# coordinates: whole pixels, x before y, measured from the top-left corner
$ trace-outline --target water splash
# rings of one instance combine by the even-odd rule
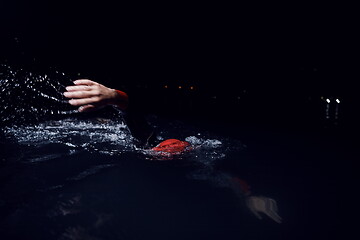
[[[94,118],[85,121],[81,120],[84,114],[79,114],[76,108],[70,105],[63,95],[66,86],[73,84],[72,80],[64,73],[57,71],[50,71],[45,74],[36,74],[20,69],[15,69],[6,65],[0,65],[0,115],[1,125],[5,126],[4,130],[7,136],[12,136],[19,144],[45,148],[52,144],[59,144],[64,147],[75,150],[94,151],[111,155],[121,153],[129,149],[134,150],[133,139],[124,123],[119,120],[119,111],[113,111],[112,115],[107,115],[108,120],[101,120]],[[217,160],[225,157],[228,145],[239,145],[232,143],[228,144],[229,141],[225,139],[221,140],[215,136],[204,132],[176,121],[164,121],[156,117],[149,120],[150,124],[157,130],[159,141],[171,138],[176,138],[190,142],[193,147],[187,157],[196,162],[206,165],[211,165]],[[51,153],[47,158],[33,156],[33,162],[44,161],[53,158]],[[159,160],[156,155],[144,149],[144,154]],[[176,156],[167,156],[171,159]],[[76,118],[81,119],[76,122]],[[136,149],[142,151],[143,149]]]
[[[78,113],[75,108],[68,104],[68,101],[64,98],[63,93],[67,85],[72,85],[72,82],[69,76],[62,72],[57,71],[53,71],[48,74],[37,74],[26,71],[22,69],[14,69],[7,65],[2,64],[0,67],[0,115],[1,125],[19,125],[46,119],[61,118],[65,116],[69,116]]]
[[[56,149],[64,150],[62,148],[78,151],[87,151],[104,153],[109,155],[113,155],[134,149],[133,139],[126,125],[120,120],[101,119],[95,118],[96,119],[85,120],[69,119],[48,121],[33,125],[5,127],[4,132],[5,136],[16,141],[20,145],[41,150],[44,156],[42,157],[27,155],[27,160],[30,162],[34,162],[45,161],[53,158],[54,154],[45,154],[47,149],[53,145],[56,145]],[[29,151],[35,154],[39,151]]]
[[[162,161],[186,159],[187,162],[198,165],[202,168],[212,168],[216,162],[226,157],[228,153],[242,150],[244,146],[240,141],[222,136],[218,136],[212,133],[203,131],[199,131],[199,129],[179,121],[173,121],[163,122],[163,120],[155,116],[151,116],[150,121],[153,127],[158,130],[158,134],[157,138],[159,142],[171,138],[175,138],[189,142],[190,146],[185,152],[177,154],[160,152],[149,150],[144,150],[142,151],[149,160],[158,160]]]

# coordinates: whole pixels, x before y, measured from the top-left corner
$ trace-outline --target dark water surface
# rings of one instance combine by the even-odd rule
[[[196,148],[180,156],[158,156],[146,149],[137,149],[129,132],[122,120],[121,113],[112,109],[105,113],[83,116],[79,115],[65,103],[61,94],[69,79],[49,78],[10,74],[9,70],[1,72],[1,111],[2,129],[0,137],[1,156],[0,169],[0,239],[335,239],[350,233],[354,224],[350,220],[350,206],[356,206],[352,188],[355,183],[354,161],[356,150],[347,132],[327,130],[298,131],[294,129],[281,129],[247,125],[227,124],[223,122],[212,124],[193,120],[191,124],[176,120],[152,116],[147,118],[157,131],[159,141],[169,138],[177,138],[188,141]],[[259,220],[250,212],[245,202],[245,195],[240,196],[228,180],[236,176],[249,183],[253,195],[271,198],[277,202],[282,223],[277,223],[266,216]],[[16,99],[12,93],[23,92]],[[32,95],[25,89],[35,89]]]

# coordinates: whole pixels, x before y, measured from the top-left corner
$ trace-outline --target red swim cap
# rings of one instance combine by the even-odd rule
[[[160,152],[173,153],[181,153],[188,149],[186,148],[191,144],[185,141],[181,141],[176,139],[168,139],[155,146],[157,147],[152,148],[152,150]]]

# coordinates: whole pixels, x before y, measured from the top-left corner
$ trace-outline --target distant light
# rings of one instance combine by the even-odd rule
[[[332,102],[330,100],[330,99],[327,98],[326,101],[328,103]]]
[[[167,89],[168,87],[168,85],[166,85],[163,87]]]
[[[182,86],[178,86],[178,89],[182,89]]]
[[[194,86],[190,86],[190,90],[194,90]]]
[[[319,98],[322,100],[324,100],[324,97],[322,96]]]
[[[337,101],[335,102],[340,103],[340,100],[338,99],[335,100]]]

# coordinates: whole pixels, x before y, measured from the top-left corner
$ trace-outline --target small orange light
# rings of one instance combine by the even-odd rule
[[[192,90],[194,90],[194,87],[192,86],[189,88]]]
[[[163,87],[167,89],[168,87],[168,85],[166,85]]]
[[[180,89],[182,89],[182,86],[177,87]]]

